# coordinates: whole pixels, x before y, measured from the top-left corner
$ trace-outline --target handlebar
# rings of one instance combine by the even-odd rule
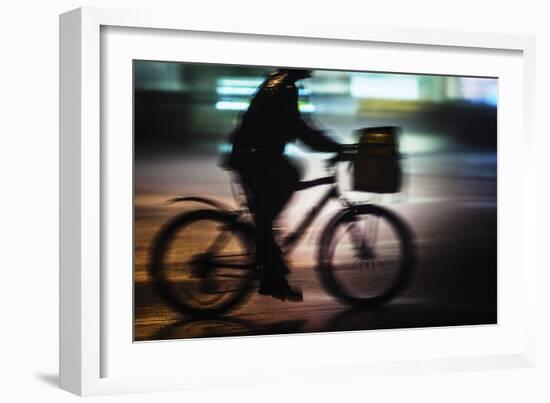
[[[341,146],[341,150],[335,157],[325,160],[327,171],[332,171],[332,168],[339,162],[353,161],[358,148],[358,144],[348,144]],[[332,184],[337,183],[337,176],[335,172],[331,172],[330,176],[323,177],[312,180],[298,182],[294,190],[298,191],[310,188],[321,185]]]
[[[335,165],[339,162],[345,162],[352,161],[354,158],[359,146],[358,144],[345,144],[341,146],[341,151],[335,156],[325,161],[327,166],[327,167],[331,167]]]

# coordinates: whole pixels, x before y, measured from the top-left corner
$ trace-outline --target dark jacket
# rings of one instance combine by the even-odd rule
[[[269,158],[283,155],[286,144],[299,139],[309,146],[316,150],[324,152],[339,152],[340,145],[324,134],[324,132],[307,124],[301,117],[298,107],[298,91],[293,79],[286,72],[277,72],[270,75],[261,85],[252,99],[248,109],[242,116],[240,124],[231,135],[232,151],[228,162],[232,166],[237,166],[242,161],[247,159],[250,154],[259,155],[264,155]]]

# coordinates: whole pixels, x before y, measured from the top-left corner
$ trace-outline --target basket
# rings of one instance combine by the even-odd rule
[[[355,132],[359,135],[359,144],[354,163],[353,180],[353,190],[372,193],[396,193],[400,191],[402,179],[402,172],[399,152],[398,149],[398,135],[402,128],[395,126],[385,126],[381,127],[364,128]]]

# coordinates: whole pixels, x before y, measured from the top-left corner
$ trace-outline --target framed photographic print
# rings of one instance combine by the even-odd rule
[[[530,366],[533,359],[532,313],[536,267],[525,235],[534,222],[529,200],[531,135],[534,43],[531,37],[506,35],[328,25],[310,21],[282,28],[273,23],[218,21],[151,12],[84,8],[61,15],[61,144],[60,386],[80,395],[223,386],[229,381],[244,385],[303,377],[311,379],[337,379],[348,374],[393,373]]]

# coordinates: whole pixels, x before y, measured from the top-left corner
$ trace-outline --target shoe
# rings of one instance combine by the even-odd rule
[[[273,298],[278,299],[282,301],[299,302],[303,302],[303,294],[301,289],[297,287],[292,287],[287,284],[286,288],[278,289],[274,290],[272,296]]]
[[[276,280],[270,280],[262,278],[258,292],[259,294],[272,296],[274,298],[283,301],[299,302],[303,301],[303,294],[300,288],[290,286],[286,278],[283,277]]]

